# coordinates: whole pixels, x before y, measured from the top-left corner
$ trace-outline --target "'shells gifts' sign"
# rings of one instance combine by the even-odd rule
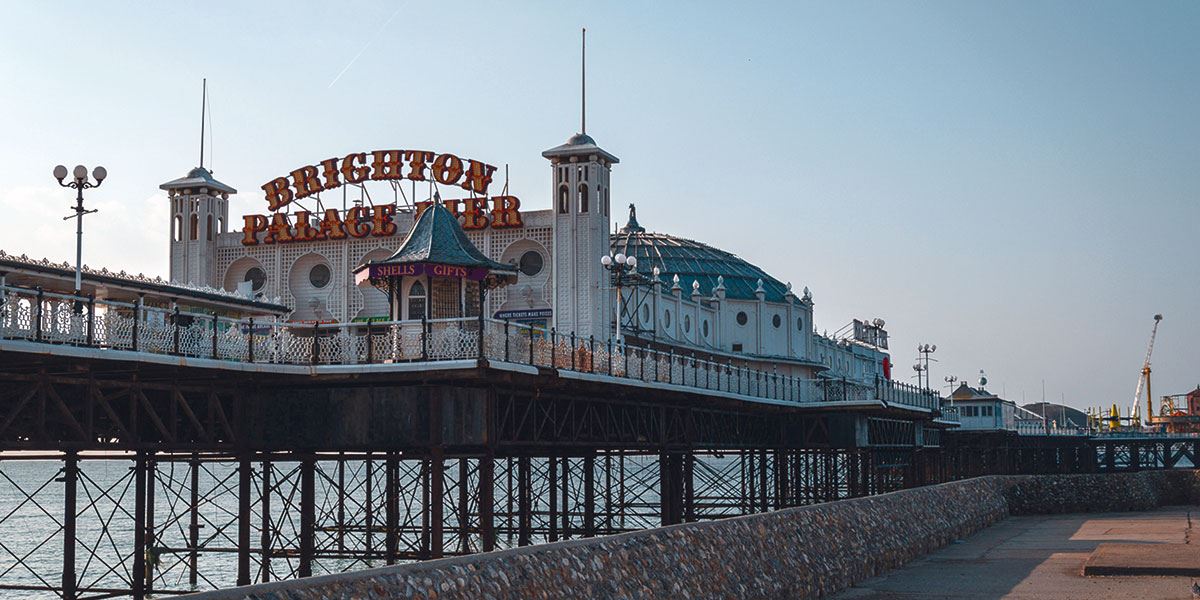
[[[369,237],[390,237],[398,232],[393,218],[397,212],[396,204],[354,207],[345,212],[329,208],[319,215],[303,210],[290,214],[279,211],[295,201],[348,184],[357,184],[368,180],[383,181],[434,181],[440,184],[460,187],[476,195],[486,195],[496,167],[471,159],[464,160],[453,154],[418,150],[377,150],[370,153],[353,153],[341,158],[332,158],[294,170],[289,176],[276,178],[262,186],[271,215],[244,215],[243,245],[276,244]],[[463,229],[472,230],[487,228],[518,228],[523,226],[519,199],[514,196],[503,196],[442,200],[443,205],[461,221]],[[418,217],[432,202],[417,202],[416,207]]]
[[[434,263],[407,263],[403,264],[370,264],[366,270],[358,272],[356,279],[356,285],[371,279],[382,279],[396,277],[427,275],[434,277],[443,277],[464,279],[480,281],[487,277],[489,271],[485,268],[471,268],[467,267]]]

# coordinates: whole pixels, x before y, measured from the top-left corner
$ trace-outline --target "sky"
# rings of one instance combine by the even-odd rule
[[[87,195],[85,264],[166,276],[169,225],[166,199],[157,186],[198,165],[201,79],[209,79],[210,162],[217,178],[237,188],[230,215],[268,212],[258,186],[303,164],[374,148],[425,148],[510,166],[510,188],[528,209],[550,208],[550,171],[540,154],[579,130],[579,33],[588,28],[587,132],[621,160],[613,172],[613,208],[636,202],[641,225],[727,249],[815,296],[817,329],[833,332],[853,318],[885,318],[898,378],[908,378],[918,343],[935,343],[934,384],[951,375],[974,382],[984,369],[991,389],[1021,403],[1045,398],[1081,408],[1132,401],[1155,312],[1164,314],[1153,359],[1155,395],[1190,391],[1200,381],[1200,82],[1200,4],[1192,2],[728,2],[412,2],[4,3],[0,54],[0,250],[65,261],[74,258],[74,224],[61,220],[74,197],[51,178],[53,165],[105,165],[110,179]]]

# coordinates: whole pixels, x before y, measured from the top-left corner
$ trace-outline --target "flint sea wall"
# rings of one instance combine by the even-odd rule
[[[301,600],[409,598],[420,600],[595,598],[633,599],[656,598],[814,598],[824,596],[891,569],[977,531],[1011,514],[1146,510],[1160,505],[1195,503],[1200,496],[1200,484],[1194,471],[1158,471],[1137,473],[1085,475],[990,476],[879,495],[709,522],[685,524],[600,538],[563,542],[342,574],[205,592],[188,597],[198,600]]]

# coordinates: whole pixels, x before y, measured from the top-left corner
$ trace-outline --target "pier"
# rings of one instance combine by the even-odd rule
[[[872,386],[799,378],[647,348],[622,347],[488,319],[312,325],[237,320],[143,307],[5,286],[5,316],[0,323],[0,484],[17,505],[0,518],[0,538],[37,520],[48,529],[27,547],[5,545],[0,589],[48,592],[64,598],[163,595],[296,578],[767,512],[990,474],[1126,471],[1170,468],[1195,459],[1197,438],[977,435],[952,432],[955,414],[936,393],[881,379]],[[24,479],[13,474],[16,463],[46,465]]]

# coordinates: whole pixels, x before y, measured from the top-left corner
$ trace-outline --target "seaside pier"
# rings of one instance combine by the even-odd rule
[[[1079,436],[972,435],[947,431],[956,417],[937,394],[882,379],[873,386],[795,378],[648,348],[618,347],[487,319],[426,322],[414,333],[402,323],[367,323],[326,326],[195,319],[143,320],[134,328],[118,310],[100,311],[94,298],[55,297],[9,286],[0,355],[0,485],[9,501],[0,520],[0,589],[38,591],[65,598],[160,595],[291,578],[733,516],[873,494],[985,474],[1163,468],[1194,457],[1196,440],[1128,439],[1106,441]]]

